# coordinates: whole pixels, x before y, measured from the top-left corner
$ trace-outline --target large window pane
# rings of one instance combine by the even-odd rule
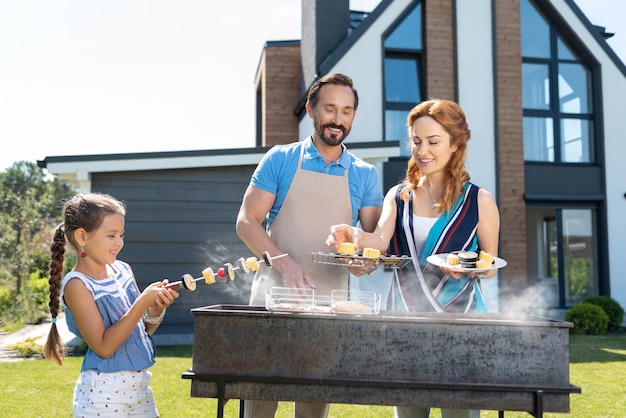
[[[526,211],[528,268],[529,279],[535,284],[536,297],[533,301],[537,308],[570,307],[581,302],[584,298],[598,294],[599,290],[598,256],[597,252],[596,209],[592,207],[586,208],[557,208],[544,207],[540,208],[530,208]]]
[[[401,155],[405,156],[410,154],[410,149],[408,143],[408,133],[406,125],[406,121],[409,110],[387,110],[385,113],[385,140],[400,140]]]
[[[387,49],[405,49],[422,50],[421,17],[421,4],[419,4],[413,8],[400,24],[395,28],[391,34],[387,36],[384,42],[384,47]]]
[[[560,111],[564,113],[590,113],[589,98],[589,91],[590,81],[588,72],[581,64],[559,64],[559,91]]]
[[[522,58],[522,97],[524,116],[524,153],[526,161],[581,163],[595,163],[596,145],[593,122],[594,118],[592,81],[592,72],[575,50],[575,39],[562,33],[559,27],[546,18],[535,0],[520,0],[521,14]]]
[[[562,40],[561,36],[557,36],[557,49],[558,53],[557,54],[559,59],[562,60],[575,60],[577,59],[575,55],[572,51],[571,49],[566,42]]]
[[[521,22],[521,38],[522,54],[524,57],[543,58],[550,58],[550,48],[549,25],[530,2],[529,0],[520,0]]]
[[[562,210],[563,228],[564,264],[565,278],[566,304],[571,306],[581,302],[586,297],[598,294],[595,277],[597,277],[594,210],[588,209],[577,210],[571,209]]]
[[[549,71],[548,65],[542,64],[530,64],[526,63],[522,65],[523,109],[538,109],[549,110],[550,106],[550,94]]]
[[[418,102],[421,96],[419,89],[418,63],[415,59],[385,58],[385,83],[386,101],[399,102],[409,102],[415,104]]]
[[[523,122],[524,154],[525,161],[531,161],[554,162],[554,141],[553,118],[546,118],[524,117]]]
[[[561,139],[562,137],[561,147],[562,161],[572,163],[586,163],[594,160],[592,141],[591,123],[587,120],[577,119],[563,119],[561,122]]]

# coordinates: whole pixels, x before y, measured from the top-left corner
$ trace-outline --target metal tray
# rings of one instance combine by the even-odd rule
[[[306,313],[331,314],[372,315],[380,313],[380,309],[381,295],[371,291],[339,290],[333,290],[330,297],[326,296],[316,295],[313,289],[277,287],[273,287],[265,292],[265,306],[268,311],[277,312]]]

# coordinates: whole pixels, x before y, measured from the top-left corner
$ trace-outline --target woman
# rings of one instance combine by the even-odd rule
[[[416,105],[408,115],[407,122],[412,154],[404,181],[390,189],[385,196],[381,218],[372,234],[346,224],[332,226],[326,245],[336,248],[339,242],[352,242],[360,248],[373,247],[385,252],[389,247],[392,254],[410,256],[414,263],[399,271],[395,270],[387,305],[388,310],[486,313],[487,309],[478,279],[495,276],[496,270],[489,270],[478,277],[472,272],[464,274],[428,264],[425,259],[430,255],[462,250],[485,251],[493,255],[498,254],[499,214],[495,200],[489,192],[471,183],[465,164],[470,133],[464,112],[458,104],[448,100],[432,99]],[[396,407],[396,417],[428,417],[428,409],[408,407]],[[442,417],[478,417],[480,411],[442,410]]]

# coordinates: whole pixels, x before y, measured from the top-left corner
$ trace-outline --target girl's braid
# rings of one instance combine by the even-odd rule
[[[46,358],[60,365],[63,364],[63,359],[65,352],[65,347],[57,329],[56,320],[59,310],[61,285],[64,269],[65,237],[65,231],[64,224],[62,223],[56,228],[53,242],[50,246],[51,256],[49,267],[50,279],[49,278],[50,298],[49,305],[52,318],[52,323],[48,337],[44,349],[44,354]]]

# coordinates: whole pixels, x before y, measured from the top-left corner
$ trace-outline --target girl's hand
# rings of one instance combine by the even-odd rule
[[[168,278],[161,281],[152,283],[142,292],[142,297],[145,297],[146,301],[149,301],[149,307],[152,307],[156,309],[164,309],[171,305],[175,299],[179,297],[178,292],[173,288],[164,287],[169,283]]]
[[[179,295],[175,288],[170,288],[166,287],[169,282],[168,279],[165,279],[161,282],[157,282],[156,284],[161,286],[159,288],[160,290],[156,299],[155,297],[155,305],[152,305],[156,308],[160,308],[164,309],[171,305],[174,301]]]

